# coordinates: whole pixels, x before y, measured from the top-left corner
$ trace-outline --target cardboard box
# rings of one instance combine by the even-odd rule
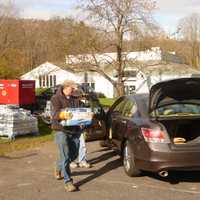
[[[61,121],[61,125],[65,127],[66,126],[87,126],[91,125],[94,113],[92,112],[91,108],[68,108],[61,111],[67,112],[72,114],[72,118],[68,120],[63,120]]]

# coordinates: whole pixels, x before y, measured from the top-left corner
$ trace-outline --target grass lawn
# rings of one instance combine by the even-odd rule
[[[5,138],[6,139],[1,139],[0,137],[0,156],[2,156],[6,154],[7,153],[18,150],[23,150],[28,148],[32,148],[40,145],[48,141],[49,141],[53,140],[54,136],[53,132],[50,127],[49,127],[40,120],[39,121],[39,131],[40,135],[35,136],[33,135],[19,136],[14,140],[13,141]]]
[[[114,102],[117,98],[99,98],[100,104],[104,107],[110,107]]]

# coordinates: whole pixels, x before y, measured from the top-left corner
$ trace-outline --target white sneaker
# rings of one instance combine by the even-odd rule
[[[71,162],[70,164],[70,168],[74,169],[77,168],[78,168],[78,164],[75,162]]]
[[[79,165],[80,168],[91,168],[92,166],[90,163],[86,162],[80,162]]]

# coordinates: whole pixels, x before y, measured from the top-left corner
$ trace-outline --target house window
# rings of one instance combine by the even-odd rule
[[[84,74],[84,82],[87,83],[88,81],[88,73],[86,71]]]
[[[95,83],[91,83],[91,87],[94,91],[95,89]]]
[[[49,76],[47,74],[46,79],[46,87],[49,87]]]
[[[126,70],[125,72],[124,70],[123,77],[130,78],[138,76],[137,75],[137,71],[133,70]]]
[[[56,81],[57,83],[56,76],[56,75],[53,75],[53,86],[56,86]]]
[[[136,89],[135,85],[127,85],[129,86],[125,86],[125,94],[128,95],[134,94]]]
[[[81,84],[83,89],[85,92],[89,92],[95,90],[95,83],[83,83]]]
[[[39,76],[39,87],[42,87],[42,76]]]
[[[45,76],[43,76],[42,79],[42,86],[45,87]]]
[[[50,87],[54,86],[53,85],[53,78],[51,74],[50,76]]]
[[[89,90],[89,83],[83,83],[81,84],[84,91],[84,92],[88,92]]]

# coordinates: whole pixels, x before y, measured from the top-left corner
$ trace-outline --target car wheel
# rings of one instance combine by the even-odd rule
[[[129,142],[127,140],[124,145],[123,152],[123,163],[124,169],[127,175],[131,177],[135,176],[139,176],[141,174],[141,170],[139,170],[136,166],[134,159],[134,157],[133,150],[132,150]]]

